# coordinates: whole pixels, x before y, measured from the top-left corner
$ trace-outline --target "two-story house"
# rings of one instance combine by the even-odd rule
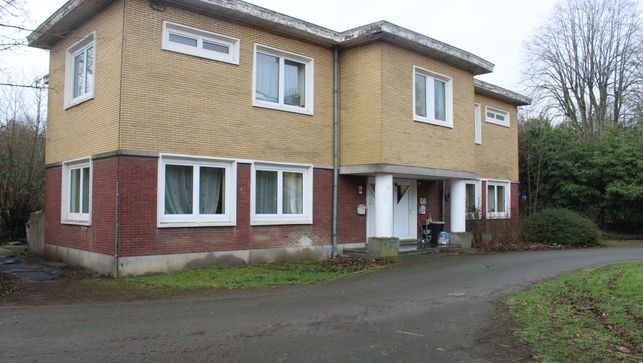
[[[48,257],[116,276],[177,270],[188,267],[319,258],[364,245],[371,236],[415,241],[425,220],[444,221],[454,240],[464,236],[468,209],[480,209],[484,218],[517,218],[518,176],[517,106],[529,104],[526,97],[473,78],[492,71],[493,64],[470,53],[387,22],[378,22],[340,33],[241,1],[211,0],[70,0],[28,37],[30,46],[50,50],[48,121],[46,145],[45,251]]]

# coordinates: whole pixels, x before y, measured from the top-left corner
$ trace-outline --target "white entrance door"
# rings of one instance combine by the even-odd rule
[[[394,179],[393,204],[393,223],[394,237],[401,239],[417,239],[417,184],[415,180]],[[369,180],[367,191],[367,237],[373,237],[375,233],[375,189],[374,180]]]

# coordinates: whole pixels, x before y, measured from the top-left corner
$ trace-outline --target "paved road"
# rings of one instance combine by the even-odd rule
[[[514,349],[496,338],[494,316],[497,311],[494,302],[497,298],[525,287],[529,283],[574,269],[632,259],[643,259],[643,247],[625,247],[581,250],[511,253],[464,256],[417,257],[405,261],[401,267],[375,274],[307,287],[267,289],[236,292],[214,292],[210,294],[166,300],[124,303],[0,307],[0,361],[111,361],[244,361],[253,362],[438,361],[497,361],[508,356],[501,349]]]

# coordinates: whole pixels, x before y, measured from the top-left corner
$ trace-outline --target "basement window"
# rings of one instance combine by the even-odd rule
[[[208,59],[239,65],[239,39],[195,28],[165,21],[163,24],[163,34],[162,49]]]

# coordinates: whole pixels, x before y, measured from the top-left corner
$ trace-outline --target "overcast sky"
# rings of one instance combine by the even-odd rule
[[[380,20],[386,20],[475,54],[495,64],[495,72],[479,77],[483,80],[518,91],[523,91],[520,81],[521,68],[525,62],[522,52],[522,43],[549,14],[557,0],[537,0],[533,1],[505,0],[334,0],[315,1],[272,0],[252,0],[251,3],[332,29],[341,31]],[[21,49],[10,53],[4,52],[0,56],[6,72],[0,81],[4,81],[8,77],[15,81],[31,82],[37,75],[47,74],[48,52],[32,49]],[[33,27],[39,24],[67,1],[65,0],[26,0]]]

